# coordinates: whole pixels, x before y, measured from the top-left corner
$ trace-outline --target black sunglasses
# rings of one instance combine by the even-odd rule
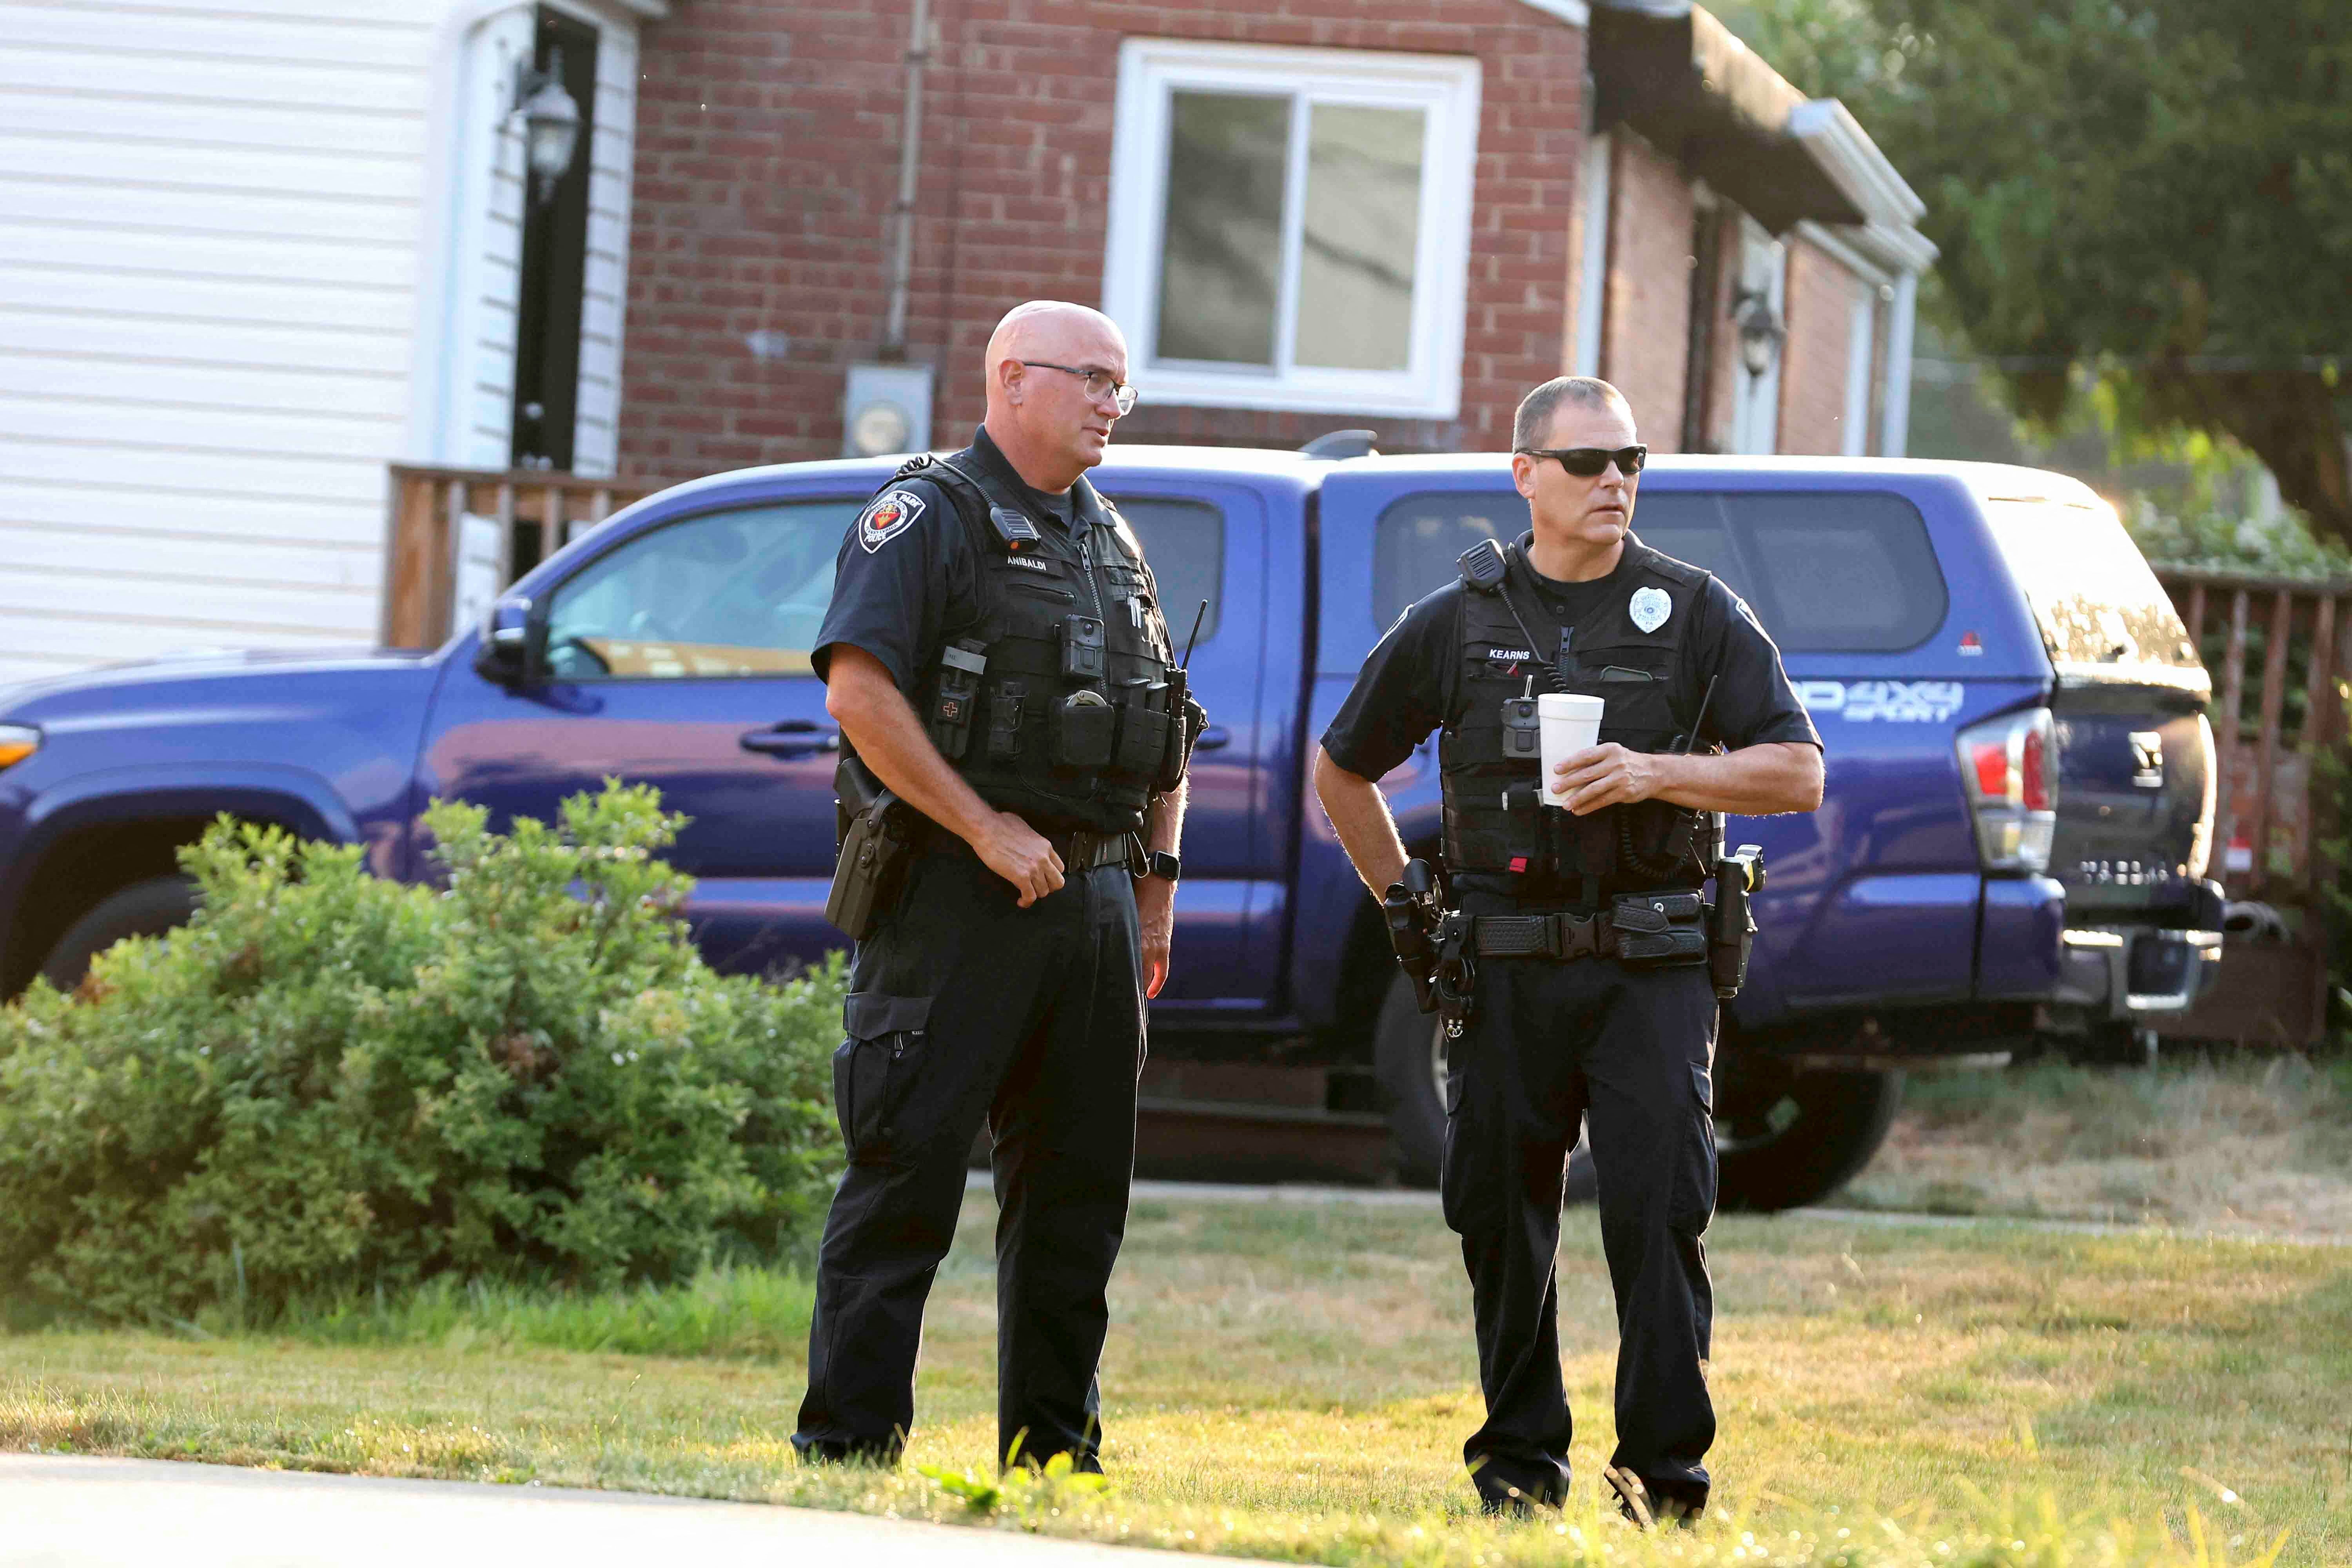
[[[1646,446],[1638,444],[1616,449],[1590,447],[1551,448],[1517,448],[1519,452],[1539,458],[1555,458],[1569,474],[1581,478],[1597,478],[1613,462],[1623,476],[1630,478],[1640,473],[1645,465],[1649,450]]]

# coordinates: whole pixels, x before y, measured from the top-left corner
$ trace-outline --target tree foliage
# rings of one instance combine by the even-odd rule
[[[675,912],[690,884],[656,857],[680,826],[649,789],[612,788],[566,801],[559,826],[520,819],[510,837],[489,834],[480,808],[442,802],[426,814],[446,888],[405,887],[367,875],[357,850],[222,820],[183,859],[203,895],[194,923],[165,937],[128,942],[101,956],[75,996],[40,984],[0,1015],[0,1281],[11,1291],[105,1318],[148,1321],[232,1307],[265,1314],[292,1299],[402,1286],[430,1276],[613,1283],[688,1277],[705,1261],[772,1258],[806,1233],[839,1162],[827,1107],[841,985],[839,964],[782,988],[713,973],[691,947]]]
[[[2352,366],[2352,12],[2339,0],[2283,0],[2246,8],[2198,0],[1748,0],[1729,14],[1764,56],[1810,93],[1843,98],[1929,206],[1922,228],[1941,247],[1940,281],[1972,346],[2000,363],[2021,413],[2054,420],[2080,376],[2103,378],[2131,424],[2142,429],[2193,428],[2230,436],[2260,457],[2318,531],[2352,542],[2352,468],[2347,468],[2346,374]]]

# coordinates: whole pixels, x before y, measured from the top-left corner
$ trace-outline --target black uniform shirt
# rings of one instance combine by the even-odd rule
[[[1340,767],[1367,779],[1377,779],[1405,761],[1421,742],[1444,721],[1460,656],[1456,599],[1466,590],[1458,579],[1407,608],[1369,657],[1348,700],[1322,738],[1322,746]],[[1697,619],[1685,636],[1700,689],[1710,676],[1719,678],[1701,727],[1701,742],[1718,742],[1729,750],[1774,742],[1822,742],[1781,667],[1779,651],[1743,601],[1718,579],[1710,578],[1693,612]],[[1614,595],[1632,592],[1622,581],[1626,561],[1608,576],[1581,584],[1536,578],[1543,608],[1564,628]],[[1521,540],[1522,557],[1532,535]]]
[[[825,677],[834,644],[852,645],[876,657],[909,698],[951,634],[978,616],[977,578],[971,540],[945,486],[917,474],[886,487],[881,500],[903,491],[911,500],[876,527],[877,508],[871,503],[845,536],[838,552],[832,597],[811,658],[816,674]],[[1083,480],[1066,495],[1051,495],[1027,487],[982,427],[971,447],[949,458],[968,473],[989,468],[1041,526],[1075,539],[1100,521],[1099,501]]]

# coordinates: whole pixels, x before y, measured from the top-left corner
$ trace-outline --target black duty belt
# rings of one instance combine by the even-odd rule
[[[1480,957],[1538,957],[1559,960],[1614,956],[1617,947],[1615,930],[1606,911],[1590,914],[1557,913],[1475,918],[1475,952]]]
[[[1563,961],[1591,957],[1618,958],[1630,964],[1678,963],[1704,959],[1706,949],[1701,929],[1707,910],[1698,889],[1663,889],[1614,895],[1608,908],[1589,914],[1572,911],[1476,917],[1474,923],[1475,952],[1481,957],[1535,957]]]
[[[1133,833],[1105,834],[1087,831],[1062,832],[1036,829],[1049,843],[1068,872],[1085,871],[1123,863],[1132,871],[1142,864],[1142,852]],[[938,851],[978,857],[970,844],[953,832],[926,821],[925,847]]]

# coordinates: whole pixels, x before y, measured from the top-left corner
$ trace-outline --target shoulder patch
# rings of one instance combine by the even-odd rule
[[[855,528],[861,546],[869,552],[878,552],[882,545],[907,530],[924,510],[928,502],[908,489],[895,487],[874,499],[859,515]]]

